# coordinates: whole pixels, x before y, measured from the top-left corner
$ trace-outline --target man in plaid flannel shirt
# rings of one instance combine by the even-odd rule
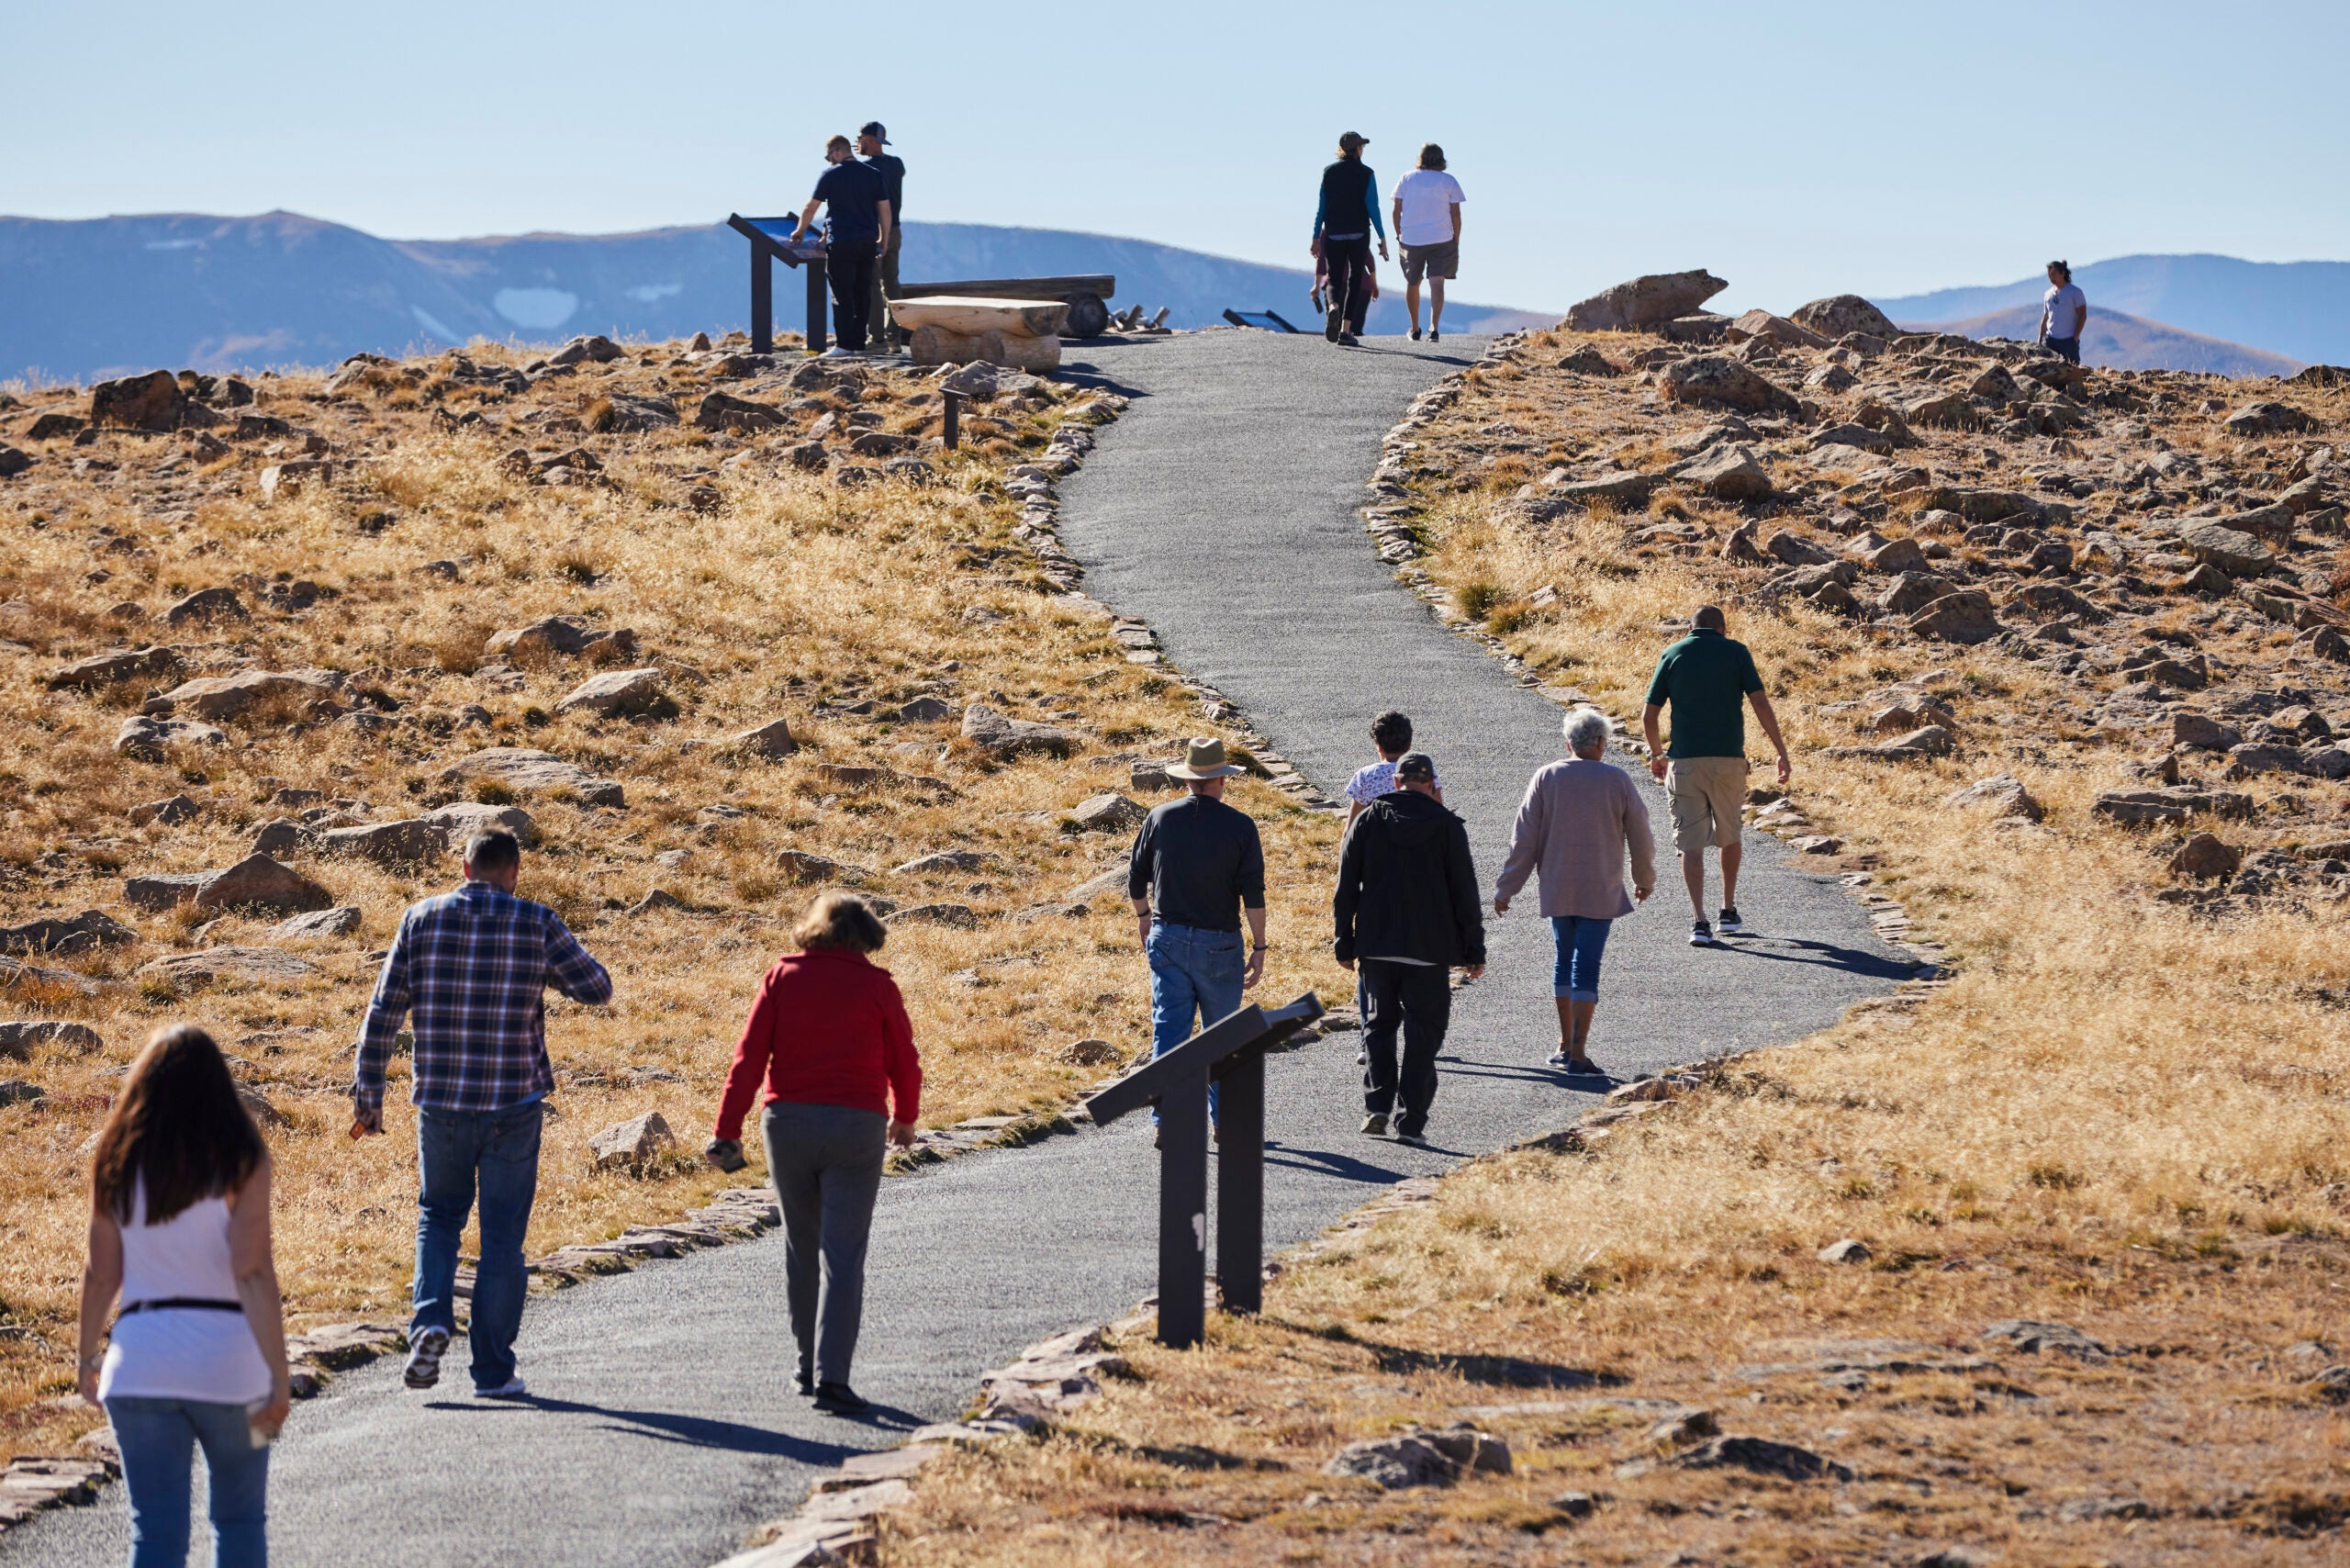
[[[420,1208],[407,1384],[419,1389],[434,1386],[454,1326],[454,1277],[460,1242],[478,1184],[481,1212],[480,1261],[472,1296],[471,1370],[477,1395],[511,1398],[526,1392],[513,1355],[527,1285],[522,1247],[535,1192],[544,1096],[554,1087],[544,1043],[543,991],[550,986],[576,1002],[600,1006],[613,996],[611,980],[552,909],[515,897],[520,849],[513,834],[495,830],[475,834],[464,848],[464,882],[457,891],[420,902],[408,909],[383,967],[362,1031],[353,1080],[354,1137],[382,1133],[386,1067],[404,1017],[414,1013],[410,1095],[419,1114]]]

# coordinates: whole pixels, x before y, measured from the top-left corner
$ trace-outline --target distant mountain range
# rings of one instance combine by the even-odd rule
[[[546,342],[586,331],[655,341],[748,327],[748,243],[722,224],[614,235],[543,234],[443,241],[394,241],[295,213],[241,218],[163,214],[69,221],[0,218],[0,378],[85,380],[160,367],[216,370],[335,363],[354,353],[439,348],[481,338]],[[1224,309],[1272,310],[1306,328],[1310,274],[1139,241],[1063,231],[909,222],[901,270],[907,282],[1110,272],[1118,279],[1113,307],[1169,308],[1169,325],[1189,328],[1220,322]],[[1449,300],[1445,325],[1462,333],[1550,324],[1556,316]],[[1401,280],[1390,266],[1369,324],[1372,331],[1402,330]],[[796,330],[804,315],[798,274],[777,268],[778,325]]]
[[[2254,263],[2216,254],[2130,255],[2074,267],[2074,276],[2092,306],[2092,328],[2100,312],[2116,312],[2229,345],[2240,344],[2300,362],[2350,364],[2350,262]],[[2037,327],[2037,308],[2048,284],[2037,274],[2008,285],[1874,299],[1897,323],[1926,325],[1971,321],[2026,306],[2032,308],[2029,337]]]
[[[2080,346],[2084,363],[2109,368],[2200,371],[2231,376],[2291,375],[2304,364],[2288,356],[2204,336],[2119,311],[2093,307]],[[2031,342],[2037,335],[2042,306],[2037,297],[2031,303],[1956,321],[1929,323],[1897,319],[1900,325],[1926,327],[1978,339],[2001,337]]]

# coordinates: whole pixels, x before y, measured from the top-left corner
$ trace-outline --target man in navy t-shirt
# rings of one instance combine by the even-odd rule
[[[890,241],[893,218],[881,173],[856,160],[848,137],[836,135],[826,145],[827,170],[820,178],[790,239],[796,243],[806,236],[820,205],[827,208],[827,273],[834,302],[835,353],[861,353],[866,346],[876,264]]]

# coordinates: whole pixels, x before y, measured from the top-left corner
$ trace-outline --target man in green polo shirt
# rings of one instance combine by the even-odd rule
[[[1717,930],[1706,918],[1704,851],[1708,843],[1718,846],[1723,889],[1718,932],[1735,935],[1745,929],[1736,906],[1735,889],[1742,855],[1740,834],[1748,767],[1745,756],[1744,705],[1751,700],[1758,721],[1776,751],[1778,782],[1787,783],[1792,767],[1775,714],[1747,645],[1727,637],[1723,610],[1709,604],[1695,611],[1691,634],[1663,651],[1649,689],[1643,718],[1651,773],[1667,787],[1684,876],[1695,915],[1692,946],[1718,946]],[[1670,749],[1660,739],[1660,717],[1668,702],[1673,713]]]

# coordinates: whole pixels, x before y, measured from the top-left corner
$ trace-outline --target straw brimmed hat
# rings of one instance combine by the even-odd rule
[[[1188,740],[1186,758],[1182,763],[1169,766],[1166,770],[1169,777],[1189,780],[1202,780],[1236,775],[1246,771],[1242,767],[1227,763],[1223,741],[1215,738]]]

